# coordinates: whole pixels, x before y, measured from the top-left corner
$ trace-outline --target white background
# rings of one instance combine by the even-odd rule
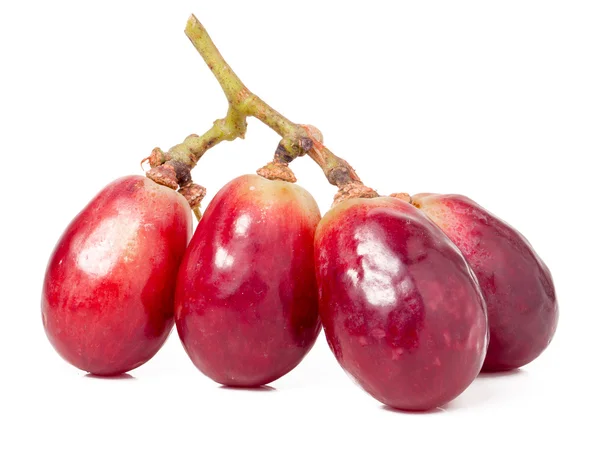
[[[596,1],[516,1],[362,2],[288,1],[74,2],[54,1],[2,1],[0,8],[0,149],[2,153],[1,284],[0,449],[36,448],[204,448],[543,448],[551,443],[578,448],[597,448],[599,290],[598,155],[600,148],[600,4]],[[44,337],[39,310],[41,285],[48,256],[65,226],[99,189],[121,175],[142,173],[138,163],[157,145],[166,150],[192,132],[201,133],[226,112],[226,102],[215,80],[182,32],[190,12],[195,12],[247,86],[294,121],[314,124],[322,130],[329,148],[352,163],[365,182],[384,194],[396,191],[464,193],[525,233],[553,272],[562,312],[554,342],[540,358],[515,374],[479,377],[465,393],[444,408],[425,415],[390,412],[353,385],[338,366],[322,337],[298,369],[272,384],[273,390],[243,391],[222,389],[193,368],[174,333],[155,358],[122,380],[92,379],[61,360]],[[208,200],[231,178],[257,169],[271,158],[279,137],[251,118],[246,140],[222,144],[207,153],[193,174],[196,181],[209,188]],[[308,157],[292,164],[300,183],[314,194],[324,214],[335,192]]]

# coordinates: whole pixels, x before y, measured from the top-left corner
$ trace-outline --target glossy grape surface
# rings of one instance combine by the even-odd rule
[[[149,360],[162,346],[172,328],[175,278],[191,233],[191,214],[188,204],[180,194],[140,176],[129,176],[117,180],[107,186],[90,202],[70,224],[58,242],[49,261],[43,287],[42,302],[42,317],[47,336],[60,355],[76,367],[96,375],[115,375],[134,369]]]
[[[490,344],[483,367],[483,371],[503,371],[520,367],[534,360],[549,344],[555,332],[558,318],[558,306],[552,278],[548,269],[525,238],[517,231],[468,198],[458,195],[419,194],[413,197],[414,202],[439,226],[461,250],[477,276],[487,304],[490,332]]]
[[[328,343],[341,366],[370,394],[383,403],[395,408],[410,410],[426,410],[445,404],[460,394],[479,373],[487,345],[487,327],[485,306],[474,275],[455,245],[422,213],[408,203],[392,198],[347,200],[333,209],[323,218],[316,232],[315,250],[320,312]]]
[[[312,347],[320,330],[313,252],[314,233],[320,218],[318,207],[308,192],[296,185],[280,181],[270,181],[254,175],[245,175],[232,181],[222,188],[209,205],[192,239],[179,273],[176,298],[176,322],[179,335],[188,354],[198,369],[218,383],[233,386],[259,386],[275,380],[293,369]]]

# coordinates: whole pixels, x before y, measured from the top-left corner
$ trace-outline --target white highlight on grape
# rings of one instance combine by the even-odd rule
[[[232,266],[234,261],[234,257],[227,252],[224,248],[220,247],[216,250],[215,259],[215,266],[221,269],[226,269]]]
[[[247,214],[243,214],[236,220],[235,224],[235,228],[234,228],[236,236],[240,237],[244,237],[247,233],[250,225],[250,216]]]
[[[104,220],[80,243],[74,244],[81,247],[77,259],[78,267],[90,275],[100,277],[107,275],[122,256],[124,262],[128,263],[133,259],[128,256],[135,253],[136,240],[141,221],[132,214],[125,218],[122,214]]]
[[[378,306],[392,305],[396,302],[397,296],[394,282],[398,277],[403,266],[400,260],[375,234],[372,230],[363,228],[356,231],[355,238],[358,242],[357,251],[358,255],[362,257],[361,263],[363,271],[363,276],[361,287],[369,303]]]

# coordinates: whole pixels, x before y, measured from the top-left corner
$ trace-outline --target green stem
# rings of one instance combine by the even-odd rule
[[[225,140],[233,140],[237,138],[244,138],[247,125],[245,119],[249,116],[255,117],[279,134],[282,138],[273,164],[286,164],[297,157],[307,154],[321,167],[330,183],[341,188],[350,184],[362,184],[358,176],[346,161],[338,157],[322,144],[320,133],[316,136],[308,127],[294,123],[275,110],[247,88],[223,58],[204,27],[193,14],[187,22],[185,33],[206,63],[219,83],[229,103],[227,117],[217,120],[209,130],[201,136],[192,135],[183,142],[171,148],[166,159],[179,161],[192,168],[207,150]]]
[[[241,96],[250,92],[247,89],[224,59],[217,48],[204,27],[193,14],[186,23],[185,33],[204,60],[220,84],[230,104],[236,104],[241,100]]]

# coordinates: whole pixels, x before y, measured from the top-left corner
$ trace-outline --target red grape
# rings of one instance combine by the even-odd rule
[[[117,180],[107,186],[89,203],[69,225],[57,244],[48,264],[42,295],[42,317],[47,336],[60,355],[74,366],[97,375],[115,375],[134,369],[149,360],[163,345],[173,325],[173,300],[176,274],[191,234],[191,214],[188,204],[180,194],[141,176],[129,176]]]
[[[550,343],[557,326],[558,308],[552,277],[548,269],[525,238],[516,230],[464,196],[454,195],[419,194],[413,198],[414,203],[440,227],[460,249],[476,274],[487,304],[490,332],[490,342],[483,368],[484,371],[499,371],[517,368],[534,360]]]
[[[292,183],[266,180],[255,175],[246,175],[235,179],[222,188],[210,204],[191,241],[178,276],[175,313],[178,333],[188,354],[199,370],[219,383],[234,386],[259,386],[275,380],[293,369],[312,347],[320,330],[313,252],[314,231],[320,219],[318,207],[308,192]]]
[[[470,268],[454,244],[421,212],[406,202],[391,198],[347,200],[331,210],[320,223],[316,233],[315,250],[320,312],[328,343],[341,366],[370,394],[383,403],[395,408],[410,410],[426,410],[445,404],[460,394],[474,379],[480,371],[487,345],[487,326],[485,306],[478,285]]]

